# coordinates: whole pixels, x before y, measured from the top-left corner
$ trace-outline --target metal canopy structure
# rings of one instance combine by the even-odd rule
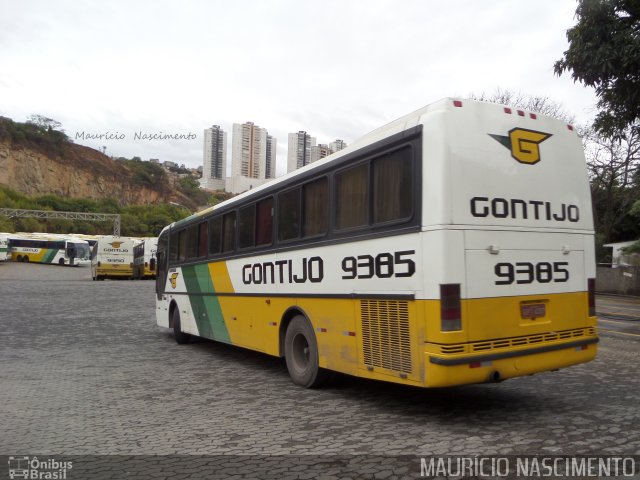
[[[25,218],[29,217],[33,218],[56,219],[82,220],[97,221],[113,221],[114,227],[114,235],[120,236],[120,214],[95,213],[91,212],[70,212],[52,211],[0,208],[0,214],[12,218]]]

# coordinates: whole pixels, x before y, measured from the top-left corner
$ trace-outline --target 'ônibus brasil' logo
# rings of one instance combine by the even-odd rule
[[[508,132],[508,136],[488,134],[493,138],[511,151],[511,156],[520,163],[529,164],[533,165],[539,162],[541,158],[540,153],[539,144],[552,136],[551,134],[520,128],[514,128]]]
[[[177,273],[173,273],[170,277],[170,282],[173,289],[177,288],[176,287],[176,283],[179,273],[175,272]]]

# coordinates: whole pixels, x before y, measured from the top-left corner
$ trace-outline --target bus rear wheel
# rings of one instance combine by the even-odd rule
[[[286,331],[284,347],[285,347],[285,358],[288,371],[293,382],[306,388],[312,388],[320,386],[326,381],[329,372],[319,367],[318,350],[315,334],[309,321],[303,315],[298,315],[292,319]]]
[[[176,306],[172,314],[172,320],[174,336],[175,339],[178,344],[185,344],[189,342],[191,338],[189,334],[182,332],[181,327],[179,310],[177,306]]]

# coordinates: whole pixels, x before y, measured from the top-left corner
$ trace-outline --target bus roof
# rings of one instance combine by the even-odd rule
[[[417,126],[426,121],[426,116],[438,112],[456,109],[461,106],[476,108],[483,105],[493,109],[497,112],[511,110],[511,108],[504,105],[482,101],[447,97],[418,109],[384,125],[368,133],[355,141],[347,147],[322,159],[279,177],[273,180],[218,204],[193,214],[169,225],[164,229],[190,222],[219,209],[242,202],[245,198],[258,197],[261,192],[267,191],[282,183],[287,182],[299,176],[306,176],[309,172],[319,169],[337,159],[390,136],[400,133]],[[555,122],[559,124],[563,123],[556,119],[532,112],[525,112],[533,118],[538,118]],[[513,109],[519,116],[526,114],[520,110]]]

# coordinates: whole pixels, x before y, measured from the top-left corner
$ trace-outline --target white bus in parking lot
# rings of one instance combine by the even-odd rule
[[[588,362],[596,356],[595,265],[590,191],[581,141],[572,126],[549,117],[504,106],[468,100],[444,99],[377,129],[340,152],[164,228],[159,238],[156,292],[156,323],[173,329],[178,344],[200,336],[284,357],[293,382],[308,387],[319,385],[329,371],[423,387],[437,387],[502,380]]]
[[[9,235],[8,242],[11,259],[16,262],[25,262],[74,266],[83,265],[89,265],[90,259],[89,242],[70,235],[42,233],[18,233]]]
[[[129,279],[133,278],[133,253],[136,242],[133,238],[117,236],[103,236],[98,239],[91,251],[91,258],[92,280],[103,280],[106,278],[125,278]]]

